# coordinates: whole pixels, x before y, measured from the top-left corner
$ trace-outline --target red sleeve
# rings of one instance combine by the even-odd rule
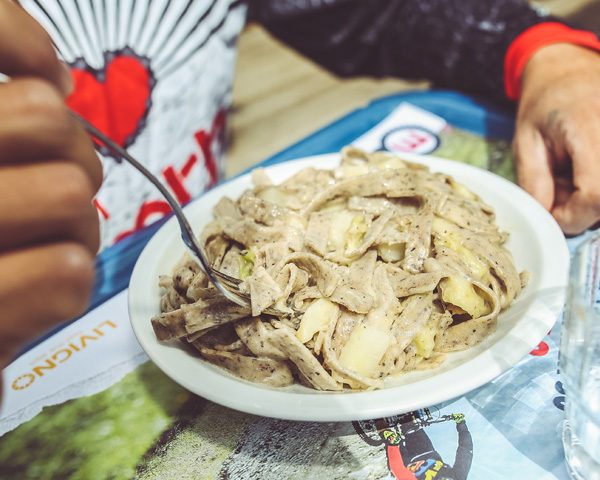
[[[510,44],[505,56],[504,65],[504,83],[506,96],[512,100],[518,100],[520,93],[520,80],[527,63],[536,51],[545,46],[557,43],[570,43],[600,51],[600,42],[597,36],[589,31],[573,29],[564,24],[556,22],[545,22],[533,26],[525,30]]]

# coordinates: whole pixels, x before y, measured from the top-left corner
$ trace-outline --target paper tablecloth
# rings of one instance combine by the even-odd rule
[[[557,371],[559,325],[520,363],[490,383],[458,399],[417,412],[372,422],[320,423],[291,422],[257,417],[226,409],[187,392],[161,373],[146,357],[134,337],[127,317],[126,290],[110,298],[100,290],[96,308],[85,316],[45,339],[15,360],[4,372],[4,399],[0,420],[0,478],[36,479],[40,478],[273,479],[317,478],[338,479],[448,478],[459,479],[567,479],[559,431],[563,417],[564,394]],[[405,102],[397,103],[375,122],[367,121],[353,129],[329,127],[342,141],[373,150],[385,149],[433,154],[474,164],[513,179],[513,169],[509,145],[510,123],[504,120],[496,122],[498,137],[485,139],[473,133],[473,117],[459,129],[444,118]],[[406,469],[410,457],[415,474]],[[293,155],[293,146],[286,155]]]

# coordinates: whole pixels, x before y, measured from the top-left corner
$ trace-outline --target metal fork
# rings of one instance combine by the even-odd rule
[[[70,111],[71,115],[82,125],[87,132],[101,142],[115,156],[115,160],[119,163],[123,160],[127,161],[151,182],[160,192],[171,207],[178,222],[184,244],[207,276],[210,281],[226,298],[239,305],[250,308],[250,299],[249,295],[239,290],[241,280],[230,276],[211,267],[209,262],[203,250],[199,244],[187,219],[181,207],[165,186],[147,168],[134,158],[125,150],[105,135],[77,113]],[[270,308],[270,314],[280,313]]]

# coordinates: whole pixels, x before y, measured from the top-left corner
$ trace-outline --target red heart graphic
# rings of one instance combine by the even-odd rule
[[[151,103],[150,96],[154,81],[149,70],[140,59],[129,54],[121,53],[112,57],[103,70],[72,68],[71,70],[74,81],[74,91],[67,100],[69,106],[84,117],[100,130],[122,146],[126,147],[132,144],[143,125]]]

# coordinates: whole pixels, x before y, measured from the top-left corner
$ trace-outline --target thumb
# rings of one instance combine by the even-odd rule
[[[552,159],[551,154],[541,134],[538,130],[524,127],[517,129],[514,142],[514,151],[516,160],[518,184],[540,202],[547,210],[551,209],[554,202],[554,184],[552,168]]]

